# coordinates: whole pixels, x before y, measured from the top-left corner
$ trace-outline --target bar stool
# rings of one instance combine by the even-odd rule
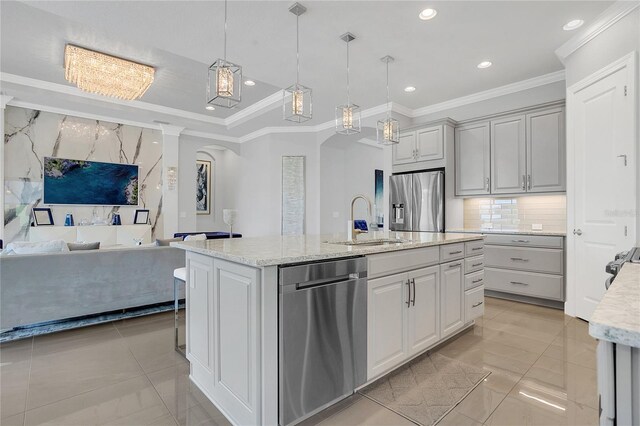
[[[174,332],[175,340],[175,350],[183,356],[186,357],[186,343],[182,345],[179,344],[179,323],[178,319],[179,309],[179,290],[181,286],[184,288],[186,287],[186,267],[174,269],[174,322],[175,334]],[[186,305],[185,310],[186,312]]]

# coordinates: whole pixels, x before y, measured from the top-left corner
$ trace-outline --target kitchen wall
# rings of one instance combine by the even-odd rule
[[[532,230],[532,224],[542,224],[542,231],[557,232],[566,232],[566,195],[539,195],[533,196],[490,198],[468,198],[464,200],[464,228],[476,230],[491,227],[498,230]]]
[[[95,216],[109,219],[113,212],[119,211],[124,224],[132,223],[136,207],[150,209],[150,217],[154,235],[162,235],[162,135],[160,131],[108,122],[15,107],[7,106],[5,110],[4,135],[4,160],[3,169],[5,185],[4,204],[5,219],[4,236],[5,242],[27,240],[30,227],[32,206],[43,206],[43,158],[47,156],[117,163],[138,164],[140,168],[141,184],[139,192],[140,203],[138,207],[64,206],[51,206],[55,225],[63,225],[66,212],[72,213],[76,222],[85,219],[91,220]]]

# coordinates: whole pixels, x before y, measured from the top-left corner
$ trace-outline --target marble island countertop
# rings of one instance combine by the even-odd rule
[[[358,236],[357,241],[388,239],[400,240],[400,242],[381,245],[348,245],[335,243],[348,240],[345,234],[286,236],[277,236],[181,242],[173,242],[171,246],[189,251],[248,265],[260,267],[322,260],[395,251],[482,239],[481,235],[453,233],[397,232],[378,231]]]
[[[589,332],[592,337],[628,346],[640,348],[640,264],[625,263],[594,312],[589,323]]]
[[[493,229],[461,228],[459,229],[454,229],[448,230],[445,232],[464,233],[471,233],[494,234],[503,234],[526,235],[554,236],[566,236],[566,231],[542,231],[522,229]]]

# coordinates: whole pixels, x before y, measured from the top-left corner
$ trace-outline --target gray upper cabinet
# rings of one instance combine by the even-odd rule
[[[527,192],[553,192],[566,190],[566,156],[564,113],[564,108],[555,108],[526,115],[527,125]]]
[[[393,164],[405,164],[415,162],[416,136],[416,131],[400,134],[399,143],[393,146]]]
[[[444,157],[444,137],[443,133],[444,129],[444,125],[437,125],[407,132],[400,134],[399,143],[393,146],[393,165],[400,165],[425,161],[442,160]]]
[[[455,132],[455,181],[456,195],[462,196],[469,195],[484,195],[490,193],[490,126],[489,122],[482,122],[456,127]]]
[[[525,115],[520,115],[491,121],[491,194],[526,192],[526,162]]]

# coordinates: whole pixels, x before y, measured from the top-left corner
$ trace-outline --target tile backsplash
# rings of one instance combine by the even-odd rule
[[[533,224],[542,225],[542,231],[559,232],[566,232],[566,195],[538,195],[532,196],[493,198],[469,198],[464,200],[464,229],[480,229],[487,228],[507,230],[531,230]]]

